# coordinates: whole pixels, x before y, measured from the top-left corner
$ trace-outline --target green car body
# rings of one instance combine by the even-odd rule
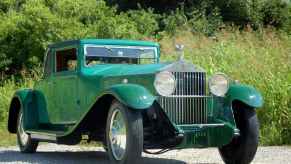
[[[9,114],[8,130],[12,133],[16,133],[17,129],[17,115],[20,109],[23,109],[24,131],[39,140],[67,144],[78,144],[83,135],[89,135],[90,139],[100,141],[103,135],[106,122],[106,118],[110,102],[113,100],[117,100],[126,106],[131,110],[139,111],[143,114],[143,118],[149,116],[148,111],[153,110],[158,110],[163,114],[159,119],[163,119],[167,124],[162,127],[174,133],[172,138],[165,135],[161,135],[169,147],[178,149],[196,147],[220,147],[231,142],[234,137],[240,133],[235,121],[232,107],[233,103],[238,102],[242,103],[250,107],[257,108],[261,107],[263,102],[261,94],[257,90],[250,86],[232,82],[229,83],[229,88],[225,96],[216,96],[210,93],[209,89],[205,89],[203,94],[197,96],[189,94],[163,98],[156,90],[154,84],[156,74],[165,70],[172,72],[178,72],[186,78],[192,76],[191,72],[199,70],[197,76],[203,76],[203,81],[198,82],[200,87],[208,88],[205,77],[206,73],[195,66],[184,61],[176,61],[172,63],[160,63],[160,48],[158,43],[146,41],[114,40],[85,39],[83,40],[67,41],[50,45],[47,52],[45,62],[45,71],[43,79],[37,82],[33,88],[29,89],[23,89],[16,91],[12,99]],[[155,49],[156,53],[152,64],[105,63],[97,64],[91,67],[85,65],[84,48],[85,45],[110,46],[116,46],[151,47]],[[74,70],[56,71],[56,52],[72,48],[76,49],[77,63]],[[150,140],[144,143],[144,148],[167,148],[164,143],[155,142]],[[181,108],[194,109],[196,111],[186,110]],[[196,85],[189,84],[189,88]],[[170,106],[166,103],[173,103]],[[88,134],[93,131],[95,134]],[[148,139],[144,137],[145,142]],[[191,81],[188,83],[196,83]]]

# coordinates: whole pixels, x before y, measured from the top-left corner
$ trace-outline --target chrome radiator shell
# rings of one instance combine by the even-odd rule
[[[168,117],[173,123],[177,125],[194,124],[208,124],[208,104],[209,96],[206,95],[206,72],[173,72],[176,79],[176,88],[174,94],[166,97],[162,96],[158,97],[158,102]]]

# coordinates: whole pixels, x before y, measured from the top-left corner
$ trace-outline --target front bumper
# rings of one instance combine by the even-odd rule
[[[191,148],[195,147],[199,148],[208,147],[220,147],[227,144],[231,142],[232,138],[239,134],[239,133],[238,129],[237,129],[230,124],[226,122],[220,122],[222,123],[210,124],[190,125],[186,125],[176,126],[179,130],[179,134],[184,136],[182,141],[176,148],[180,149],[183,148]]]

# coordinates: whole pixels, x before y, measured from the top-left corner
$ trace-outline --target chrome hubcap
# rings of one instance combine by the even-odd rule
[[[26,133],[25,132],[23,126],[23,115],[24,114],[20,113],[18,124],[18,128],[19,138],[22,145],[26,145],[28,141],[29,135]]]
[[[122,160],[122,159],[124,156],[126,148],[126,127],[124,118],[122,114],[119,109],[115,109],[112,115],[110,122],[110,129],[109,134],[110,144],[113,155],[116,160]]]

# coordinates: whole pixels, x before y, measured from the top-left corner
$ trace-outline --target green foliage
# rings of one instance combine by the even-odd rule
[[[174,11],[169,14],[170,15],[164,16],[164,19],[162,21],[163,26],[165,31],[171,35],[172,36],[176,33],[177,29],[180,29],[186,26],[188,22],[188,19],[183,10],[184,9],[178,8],[174,13]]]
[[[218,11],[221,16],[225,22],[238,25],[243,27],[247,25],[251,25],[255,29],[259,28],[264,25],[271,25],[280,28],[282,28],[286,31],[290,31],[290,22],[289,24],[291,18],[290,9],[291,4],[290,0],[194,0],[196,1],[190,0],[179,1],[177,0],[168,0],[158,1],[150,0],[146,1],[138,0],[106,0],[111,4],[117,4],[118,9],[125,11],[129,9],[137,9],[139,5],[145,8],[151,7],[154,8],[157,13],[162,13],[169,14],[176,10],[182,6],[185,6],[185,12],[195,12],[201,14],[206,18],[210,13],[214,13]],[[207,19],[199,19],[197,23],[200,24],[207,24]],[[205,10],[206,12],[202,11]]]
[[[263,20],[264,24],[270,25],[281,28],[285,28],[286,31],[291,30],[291,2],[280,0],[271,0],[267,1],[262,5],[261,12],[263,16]]]
[[[216,5],[220,8],[221,12],[222,15],[225,21],[230,21],[235,23],[236,24],[246,24],[252,21],[252,17],[256,10],[257,4],[257,0],[217,0],[219,1],[215,1],[215,5]]]
[[[291,2],[288,0],[207,0],[205,6],[205,1],[202,1],[198,8],[206,8],[208,12],[212,12],[218,9],[219,13],[225,22],[232,23],[243,27],[247,25],[251,25],[255,30],[265,25],[269,25],[289,31],[291,25],[290,20],[291,22]],[[192,6],[197,6],[197,4],[193,4]]]
[[[108,4],[111,5],[117,5],[119,9],[124,11],[130,9],[137,9],[141,7],[145,8],[149,8],[149,7],[157,9],[160,12],[166,11],[177,8],[181,2],[182,1],[174,0],[146,0],[148,1],[142,0],[107,0]]]
[[[146,36],[151,36],[155,34],[159,29],[159,25],[158,20],[160,16],[159,15],[154,13],[152,9],[144,10],[145,9],[141,9],[137,10],[131,10],[127,12],[128,15],[130,19],[136,23],[137,30],[142,34]]]
[[[222,18],[220,14],[219,9],[216,7],[214,7],[214,9],[210,11],[208,11],[208,5],[202,5],[202,6],[196,9],[191,9],[190,11],[192,12],[188,13],[188,17],[190,18],[189,23],[192,28],[192,31],[198,33],[202,33],[208,35],[208,36],[213,35],[214,35],[215,32],[219,30],[223,23],[222,22]]]
[[[115,8],[106,6],[105,2],[100,0],[75,1],[65,0],[28,0],[19,6],[17,10],[12,7],[16,5],[16,1],[9,1],[6,6],[4,6],[6,12],[0,15],[2,22],[0,26],[0,58],[3,58],[0,64],[0,71],[18,72],[24,68],[32,68],[37,64],[42,61],[45,49],[49,43],[63,40],[85,38],[117,38],[138,39],[143,37],[146,35],[152,35],[155,30],[157,30],[157,24],[154,18],[151,18],[154,14],[150,12],[132,12],[128,14],[124,13],[118,14]],[[134,19],[134,18],[141,16],[143,20]]]
[[[207,36],[214,35],[215,32],[219,30],[219,28],[223,25],[222,21],[218,8],[216,8],[210,12],[207,11],[208,6],[207,5],[203,5],[198,8],[185,9],[184,6],[173,11],[168,15],[164,15],[164,19],[162,19],[163,26],[165,31],[171,35],[174,36],[177,30],[186,29],[190,27],[192,32],[197,33],[201,33],[207,35]]]

